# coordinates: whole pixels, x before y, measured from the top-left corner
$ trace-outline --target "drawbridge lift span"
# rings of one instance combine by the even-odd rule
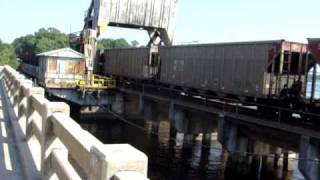
[[[78,51],[83,52],[86,58],[86,73],[87,77],[85,82],[81,82],[80,86],[83,89],[98,89],[90,87],[97,87],[94,82],[110,81],[101,77],[97,79],[93,73],[94,69],[97,65],[95,61],[96,51],[96,41],[99,36],[106,31],[107,26],[111,26],[127,28],[142,29],[146,30],[148,32],[150,39],[148,46],[171,45],[174,32],[175,16],[177,0],[120,0],[122,1],[114,0],[92,0],[85,18],[85,24],[81,34],[80,38],[72,42],[73,45]]]

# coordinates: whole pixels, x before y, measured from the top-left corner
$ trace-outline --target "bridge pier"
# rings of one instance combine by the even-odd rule
[[[124,95],[119,93],[117,93],[114,100],[112,102],[111,106],[111,110],[116,113],[121,115],[124,114],[125,110],[125,108]]]
[[[192,144],[194,137],[193,135],[189,134],[188,133],[188,123],[189,121],[187,117],[187,112],[184,110],[175,106],[174,103],[170,103],[169,111],[169,115],[168,115],[170,122],[170,136],[171,138],[176,140],[176,145],[178,146],[183,144],[188,145]]]
[[[212,137],[211,139],[212,135],[211,133],[204,133],[202,137],[202,145],[206,146],[210,146],[211,145]]]
[[[157,122],[158,120],[158,110],[157,103],[153,101],[149,100],[144,100],[143,105],[144,103],[144,108],[142,112],[144,113],[142,113],[144,117],[145,118],[152,121],[152,122]],[[153,124],[155,123],[151,123]]]
[[[141,114],[139,115],[143,114],[145,105],[143,95],[140,94],[139,97],[139,98],[138,102],[139,100],[138,105],[138,114]]]
[[[242,138],[242,139],[239,144],[238,141],[238,126],[236,123],[232,123],[225,121],[225,117],[223,115],[219,114],[218,119],[218,139],[223,146],[230,152],[234,152],[238,150],[238,148],[242,148],[247,147],[247,141]],[[237,147],[238,144],[241,145]],[[245,143],[243,144],[240,143]]]
[[[273,151],[275,151],[274,153],[273,164],[273,168],[276,169],[281,166],[282,166],[284,165],[280,163],[283,163],[279,160],[281,160],[282,149],[281,148],[277,148]]]
[[[169,114],[169,118],[170,122],[175,128],[178,132],[185,133],[187,134],[188,132],[189,120],[188,116],[187,111],[172,104],[171,106],[170,104]]]
[[[251,142],[248,138],[244,136],[240,136],[238,130],[239,126],[237,123],[233,123],[225,120],[225,118],[223,115],[219,114],[218,119],[218,139],[219,141],[228,152],[227,161],[227,166],[230,167],[236,167],[230,169],[236,169],[236,171],[242,172],[249,171],[247,170],[251,168],[250,167],[249,165],[260,161],[257,161],[256,157],[248,155],[247,152],[250,150],[254,151],[253,146],[251,146],[251,150],[250,148]],[[241,167],[242,168],[237,168],[237,167]]]
[[[320,160],[319,162],[320,154],[320,144],[318,143],[312,142],[310,137],[302,136],[300,142],[300,150],[299,157],[300,159],[298,163],[299,170],[300,170],[307,180],[316,180],[320,179]]]
[[[184,148],[191,148],[193,146],[194,142],[194,138],[195,138],[193,134],[184,134],[183,145]]]
[[[153,122],[152,123],[152,128],[151,129],[153,134],[158,134],[159,130],[159,122],[155,121]]]
[[[282,148],[273,148],[267,143],[257,141],[248,134],[244,136],[244,132],[240,131],[240,125],[231,121],[226,120],[223,115],[219,115],[218,122],[218,139],[220,142],[232,156],[229,160],[233,163],[237,163],[254,164],[253,167],[267,167],[266,169],[271,169],[279,167],[282,167],[283,171],[291,171],[295,170],[297,166],[295,158],[293,152],[281,149]],[[262,173],[258,171],[261,168],[257,168],[258,174]],[[248,153],[252,153],[255,155],[248,155]]]
[[[156,102],[150,100],[142,99],[138,98],[141,100],[138,100],[143,102],[139,102],[139,104],[143,103],[143,107],[139,107],[139,113],[141,116],[142,114],[144,118],[148,120],[148,123],[150,123],[149,134],[151,135],[155,135],[157,136],[159,132],[159,123],[160,123],[158,119],[158,107]],[[141,108],[143,109],[140,109]]]
[[[197,135],[197,133],[193,131],[193,127],[191,123],[190,124],[191,119],[190,115],[187,110],[184,109],[173,105],[172,103],[170,106],[169,114],[170,124],[170,132],[172,132],[173,137],[175,132],[176,134],[177,143],[178,147],[180,145],[187,149],[192,147],[194,145]]]
[[[283,170],[284,171],[288,171],[289,165],[289,155],[288,151],[285,151],[283,154],[283,168],[282,166]]]

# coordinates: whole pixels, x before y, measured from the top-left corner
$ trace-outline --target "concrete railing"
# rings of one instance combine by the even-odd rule
[[[80,127],[74,120],[69,117],[70,109],[67,104],[59,102],[50,102],[44,97],[45,89],[38,87],[33,87],[32,81],[28,80],[21,74],[17,72],[8,66],[3,67],[5,68],[0,68],[5,89],[6,89],[21,128],[26,137],[34,161],[43,179],[70,179],[74,180],[79,179],[106,180],[113,179],[117,180],[128,179],[147,180],[147,156],[133,147],[127,144],[117,145],[104,145],[92,135]]]

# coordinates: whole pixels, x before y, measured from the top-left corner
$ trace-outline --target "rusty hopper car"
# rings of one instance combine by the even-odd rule
[[[155,77],[158,73],[158,61],[159,63],[158,48],[124,48],[122,49],[109,49],[105,50],[103,57],[104,61],[104,66],[103,75],[111,75],[117,77],[121,77],[131,79],[137,79],[142,80],[151,79]]]
[[[160,82],[166,84],[186,88],[192,88],[198,90],[215,92],[219,95],[235,95],[245,97],[265,97],[279,94],[281,90],[286,84],[290,87],[295,82],[305,82],[306,52],[306,45],[298,43],[293,43],[280,40],[278,41],[250,42],[238,43],[226,43],[214,44],[192,45],[165,47],[160,47],[161,69]]]

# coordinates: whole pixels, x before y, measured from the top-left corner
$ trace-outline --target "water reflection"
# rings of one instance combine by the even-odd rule
[[[85,119],[85,121],[81,121],[81,125],[105,143],[128,143],[134,146],[148,155],[149,159],[149,164],[148,177],[153,180],[173,180],[177,179],[188,180],[200,180],[218,179],[235,180],[239,179],[252,180],[259,179],[263,180],[292,179],[300,179],[302,177],[292,172],[294,171],[286,172],[282,171],[282,167],[269,162],[268,158],[264,158],[259,156],[253,156],[245,154],[238,154],[228,155],[219,142],[217,138],[217,122],[211,116],[195,114],[189,114],[188,122],[189,126],[185,132],[178,132],[173,140],[170,136],[170,125],[166,106],[155,106],[149,109],[149,114],[147,118],[139,118],[136,113],[137,107],[129,104],[126,108],[126,118],[131,124],[122,120],[102,118],[98,119],[97,118]]]

